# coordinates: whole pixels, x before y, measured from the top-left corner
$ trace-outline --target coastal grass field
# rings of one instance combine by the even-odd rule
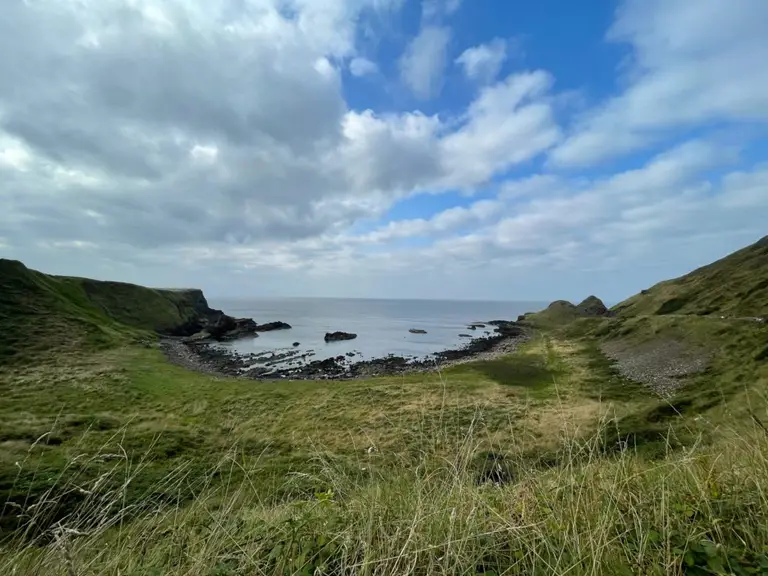
[[[755,319],[764,315],[768,284],[741,269],[746,257],[758,277],[768,250],[764,242],[737,254],[735,275],[723,262],[635,297],[610,316],[586,317],[565,305],[526,319],[532,338],[510,355],[453,366],[442,371],[347,381],[254,381],[203,375],[169,364],[143,322],[126,324],[128,316],[149,319],[142,311],[121,312],[117,321],[103,302],[117,302],[102,284],[87,292],[81,280],[47,277],[13,265],[1,268],[0,328],[0,574],[132,575],[369,574],[565,575],[598,574],[768,574],[768,325]],[[703,368],[675,375],[662,396],[653,391],[654,378],[686,361],[687,355],[701,359]],[[165,308],[166,296],[127,288],[136,307],[144,298]],[[711,313],[707,282],[721,295],[722,312]],[[665,304],[683,299],[696,313]]]
[[[157,349],[132,346],[43,357],[33,366],[3,368],[0,372],[0,496],[4,542],[0,555],[1,573],[78,574],[309,574],[360,573],[541,574],[764,573],[768,568],[768,431],[760,426],[768,420],[762,395],[768,376],[764,363],[753,358],[717,355],[708,372],[691,377],[674,398],[663,400],[620,376],[598,349],[600,336],[623,330],[638,343],[653,333],[673,333],[681,328],[649,319],[649,327],[616,319],[539,332],[515,354],[491,361],[472,362],[437,373],[347,381],[301,382],[256,382],[199,375],[169,364]],[[726,324],[728,342],[750,351],[760,346],[760,328],[747,323]],[[690,411],[687,401],[697,397],[718,398]],[[704,335],[724,328],[701,324]]]

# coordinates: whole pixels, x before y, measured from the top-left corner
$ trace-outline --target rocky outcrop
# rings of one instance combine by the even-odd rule
[[[505,337],[516,337],[523,334],[525,331],[524,327],[516,322],[512,321],[497,321],[493,324],[496,326],[495,331],[498,334]]]
[[[290,324],[280,321],[276,321],[274,322],[269,322],[264,324],[260,324],[256,325],[255,330],[257,332],[264,332],[278,330],[285,330],[293,328]]]
[[[207,328],[207,331],[212,339],[220,341],[229,341],[249,337],[257,337],[258,335],[256,330],[257,326],[256,322],[249,318],[234,318],[223,313],[214,325]]]
[[[608,313],[608,309],[600,299],[593,295],[591,295],[575,307],[578,313],[585,316],[603,316]]]
[[[340,341],[351,340],[357,338],[357,334],[352,333],[348,333],[340,331],[326,333],[324,338],[325,342],[335,342]]]
[[[414,334],[427,334],[427,331],[422,329],[409,329],[409,333]]]

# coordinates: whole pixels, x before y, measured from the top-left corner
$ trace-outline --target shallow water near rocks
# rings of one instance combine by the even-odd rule
[[[498,319],[513,320],[523,313],[543,309],[547,303],[525,302],[342,299],[282,298],[278,299],[211,299],[210,304],[234,316],[254,318],[259,323],[280,320],[290,324],[293,329],[259,333],[259,338],[249,338],[221,344],[227,348],[241,354],[273,352],[278,356],[290,351],[303,355],[314,352],[303,361],[321,360],[356,352],[351,361],[376,359],[391,355],[420,359],[445,350],[465,346],[470,339],[462,338],[458,334],[469,334],[476,338],[487,336],[486,331],[493,334],[494,326],[468,330],[469,325]],[[337,330],[355,333],[359,336],[351,341],[325,343],[324,334]],[[411,334],[410,329],[425,329],[427,334]],[[284,367],[287,363],[276,359],[275,367]],[[288,354],[288,360],[296,359],[293,354]],[[292,347],[293,342],[300,342],[300,346]]]

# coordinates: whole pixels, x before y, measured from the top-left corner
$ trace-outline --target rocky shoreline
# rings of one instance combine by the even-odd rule
[[[473,339],[461,348],[442,351],[424,358],[391,355],[371,360],[359,360],[359,353],[352,351],[322,360],[310,360],[316,352],[286,349],[257,353],[241,354],[209,342],[170,337],[161,339],[160,347],[171,362],[192,370],[212,375],[249,378],[257,380],[267,379],[316,380],[363,378],[384,375],[396,375],[440,369],[474,360],[492,359],[512,352],[521,344],[531,338],[529,329],[514,322],[498,321],[496,334]]]

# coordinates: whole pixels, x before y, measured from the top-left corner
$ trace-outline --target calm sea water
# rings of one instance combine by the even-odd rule
[[[318,360],[354,351],[363,359],[379,358],[389,354],[420,357],[465,344],[469,339],[459,337],[460,333],[472,334],[475,338],[484,336],[484,329],[468,330],[466,325],[476,322],[485,322],[497,319],[514,320],[518,315],[546,307],[547,303],[417,300],[284,298],[286,299],[210,300],[210,305],[236,317],[250,317],[261,323],[279,320],[289,323],[293,328],[289,330],[260,333],[258,338],[235,341],[226,345],[240,352],[245,353],[292,349],[292,342],[300,342],[299,351],[315,351],[314,359]],[[357,333],[357,339],[345,342],[324,343],[324,333],[338,330]],[[410,334],[410,328],[427,330],[427,334]]]

